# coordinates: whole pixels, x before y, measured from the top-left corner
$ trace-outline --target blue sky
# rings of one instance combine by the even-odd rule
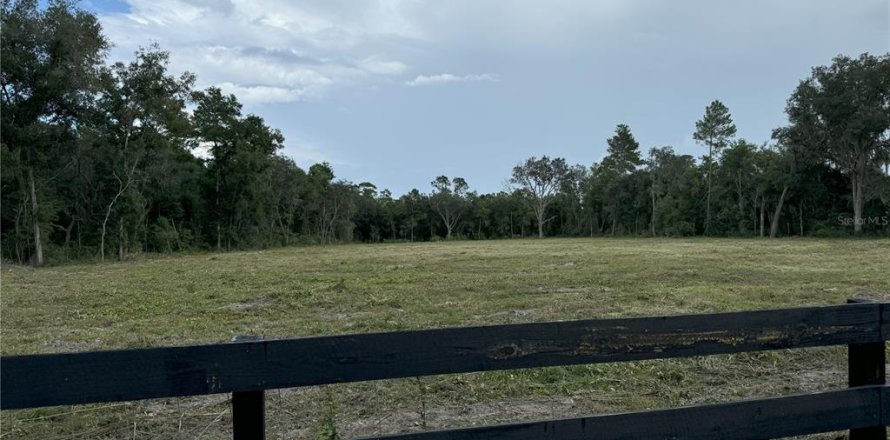
[[[82,0],[80,6],[97,12],[107,35],[115,43],[110,60],[129,60],[136,48],[156,42],[171,53],[172,69],[197,73],[199,87],[214,85],[238,96],[248,112],[257,113],[286,136],[285,153],[305,167],[322,160],[333,164],[337,177],[359,182],[369,181],[398,195],[415,187],[428,192],[431,179],[440,174],[465,177],[473,189],[486,192],[502,190],[514,164],[531,155],[563,156],[571,162],[589,165],[601,159],[616,124],[628,123],[644,150],[670,144],[681,152],[700,156],[705,150],[692,141],[694,124],[710,101],[719,98],[732,110],[739,136],[758,143],[768,141],[772,129],[784,123],[784,101],[812,66],[828,64],[836,54],[885,53],[890,49],[890,3],[885,0],[683,1],[589,0],[443,1],[219,0]]]

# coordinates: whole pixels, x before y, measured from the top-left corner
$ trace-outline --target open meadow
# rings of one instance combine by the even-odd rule
[[[853,297],[890,302],[890,240],[636,239],[578,238],[342,245],[176,256],[142,255],[124,263],[80,264],[40,268],[4,265],[2,273],[2,354],[49,353],[225,342],[240,334],[273,338],[612,317],[649,316],[840,304]],[[342,437],[689,405],[846,387],[845,347],[830,347],[696,358],[453,375],[267,392],[267,425],[270,438],[318,438],[334,425]],[[232,424],[227,395],[2,412],[0,438],[66,439],[71,438],[227,438]]]

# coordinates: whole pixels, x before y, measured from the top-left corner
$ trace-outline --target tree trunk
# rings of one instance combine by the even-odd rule
[[[219,195],[220,187],[220,178],[218,169],[217,168],[216,179],[216,201],[217,215],[221,216],[221,208]],[[217,251],[221,251],[222,246],[221,233],[221,218],[218,218],[216,227],[217,243]]]
[[[543,228],[546,205],[539,201],[537,207],[536,212],[538,227],[538,238],[543,238]]]
[[[44,261],[40,225],[38,215],[38,203],[36,191],[36,185],[33,170],[29,166],[28,170],[28,174],[30,189],[30,196],[32,208],[33,224],[33,231],[35,251],[33,262],[34,266],[39,266],[43,265]]]
[[[785,186],[780,196],[778,201],[773,215],[771,219],[770,238],[775,238],[778,231],[779,223],[781,212],[788,187]]]
[[[23,257],[23,251],[21,245],[21,240],[19,239],[21,236],[20,220],[23,212],[26,208],[24,207],[25,203],[25,199],[23,197],[16,211],[16,214],[14,222],[15,240],[15,247],[17,260],[20,264],[24,264]]]
[[[54,224],[52,225],[64,231],[65,237],[64,242],[65,256],[66,260],[70,259],[69,249],[70,247],[71,235],[75,224],[75,220],[76,219],[72,218],[67,226],[60,225]]]
[[[758,223],[757,214],[757,206],[758,198],[756,193],[752,199],[752,206],[751,204],[752,211],[752,230],[756,235],[757,231],[757,221]]]
[[[118,192],[114,197],[107,207],[106,212],[104,219],[102,223],[100,245],[100,261],[104,261],[105,257],[105,240],[107,228],[107,223],[114,205],[118,199],[123,193],[129,185],[129,179],[127,184],[121,186]]]
[[[651,192],[652,211],[651,216],[651,233],[654,238],[656,235],[655,223],[656,217],[656,205],[655,188],[653,183],[653,186]]]
[[[803,209],[803,204],[802,202],[798,204],[799,222],[799,232],[801,237],[805,236],[804,235],[804,230]]]
[[[759,235],[762,239],[764,237],[765,227],[765,197],[761,197],[760,206],[760,214]]]
[[[740,235],[746,229],[745,225],[746,221],[745,218],[746,216],[744,210],[744,200],[742,186],[742,181],[741,172],[738,172],[737,175],[736,186],[738,201],[738,226]]]
[[[854,217],[854,235],[860,235],[862,231],[862,206],[863,202],[862,187],[862,178],[854,173],[851,178],[852,182]]]
[[[707,189],[706,208],[705,236],[709,236],[710,229],[711,207],[712,179],[712,172],[713,168],[712,159],[712,152],[713,148],[709,144],[708,167]]]
[[[124,261],[126,254],[126,249],[124,229],[124,225],[122,219],[119,223],[118,248],[118,261]]]

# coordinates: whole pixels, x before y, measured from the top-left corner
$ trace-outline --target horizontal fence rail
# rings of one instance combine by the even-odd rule
[[[558,439],[562,440],[589,439],[711,439],[732,440],[772,438],[868,427],[883,424],[882,394],[887,392],[887,386],[872,386],[839,391],[720,404],[546,421],[416,433],[379,437],[368,437],[364,439],[421,440],[473,440],[486,439],[511,440]]]
[[[885,384],[885,342],[890,334],[890,305],[858,302],[847,305],[677,316],[590,320],[379,333],[280,340],[242,340],[224,344],[41,355],[5,356],[0,359],[0,410],[225,393],[232,393],[235,438],[262,438],[264,430],[264,390],[325,384],[484,371],[695,356],[835,345],[848,345],[850,390],[705,406],[400,435],[395,439],[670,438],[761,438],[850,429],[851,439],[886,438],[890,397]]]
[[[609,319],[382,333],[180,347],[4,357],[0,371],[3,392],[0,409],[8,409],[211,394],[454,373],[721,354],[787,348],[882,342],[881,304],[854,304],[850,305],[650,318]]]

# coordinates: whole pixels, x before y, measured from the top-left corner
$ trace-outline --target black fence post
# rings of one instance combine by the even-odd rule
[[[255,391],[232,392],[233,436],[234,440],[265,440],[265,398],[263,389]],[[261,336],[239,336],[233,338],[233,342],[259,341],[263,339]]]
[[[880,342],[848,345],[848,381],[849,387],[854,387],[870,385],[884,385],[886,381],[886,368],[885,341]],[[866,428],[850,429],[850,440],[887,440],[887,430],[886,426],[875,426]],[[860,299],[847,299],[849,304],[869,303],[871,301]],[[883,316],[879,316],[878,326],[883,325]],[[879,310],[883,310],[883,306]]]

